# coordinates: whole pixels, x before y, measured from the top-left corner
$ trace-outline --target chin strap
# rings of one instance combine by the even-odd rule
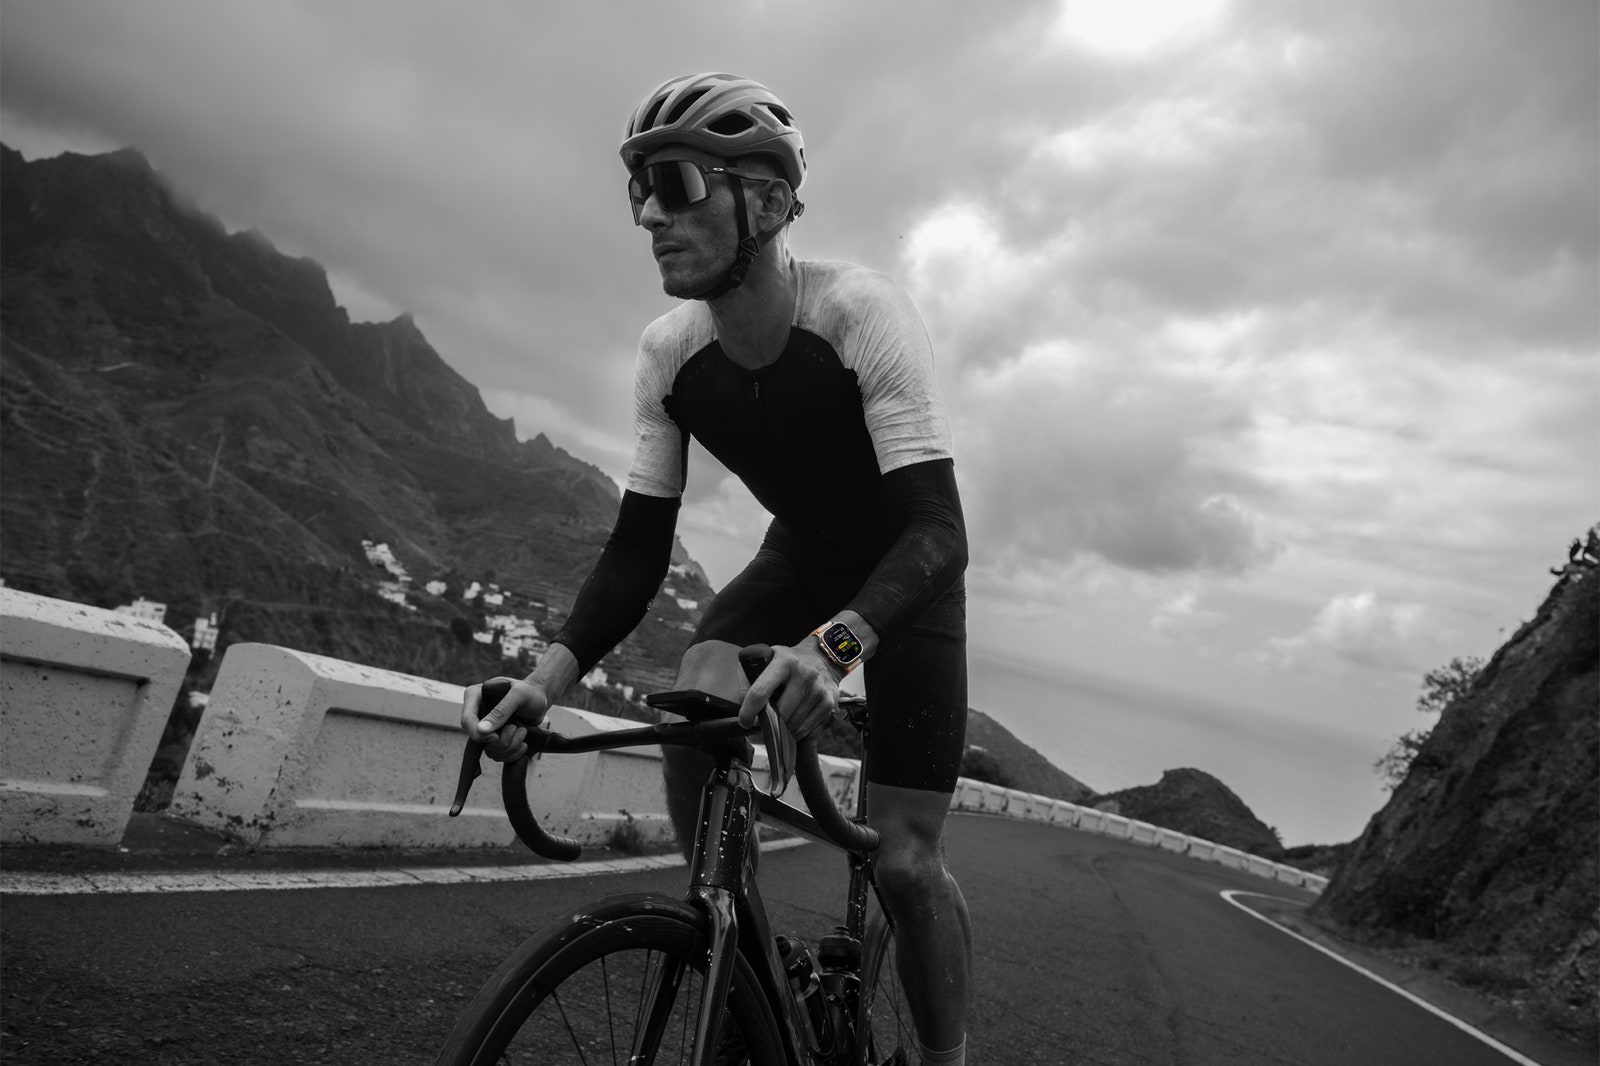
[[[748,219],[748,211],[744,206],[742,190],[742,180],[738,175],[728,174],[728,178],[732,181],[735,198],[742,208],[737,213],[738,241],[734,261],[722,279],[706,290],[691,298],[701,300],[713,300],[732,291],[741,285],[751,265],[782,227],[783,222],[769,230],[752,235]],[[804,205],[797,198],[789,219],[797,218],[804,212]]]

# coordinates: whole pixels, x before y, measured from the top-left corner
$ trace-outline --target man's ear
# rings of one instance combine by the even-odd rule
[[[788,221],[791,215],[796,195],[785,180],[776,178],[765,180],[758,196],[757,211],[758,228],[763,232],[768,231]]]

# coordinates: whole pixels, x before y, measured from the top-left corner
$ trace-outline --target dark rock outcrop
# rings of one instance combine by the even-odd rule
[[[1268,858],[1279,859],[1283,849],[1277,834],[1258,819],[1245,803],[1218,779],[1198,769],[1181,768],[1165,771],[1158,783],[1101,795],[1093,804],[1097,808]]]
[[[1446,709],[1386,807],[1375,816],[1318,903],[1313,915],[1340,930],[1368,938],[1410,937],[1427,942],[1477,972],[1495,971],[1505,988],[1552,1025],[1593,1045],[1600,978],[1600,640],[1600,570],[1578,564],[1568,568],[1536,614],[1490,659],[1470,690]]]

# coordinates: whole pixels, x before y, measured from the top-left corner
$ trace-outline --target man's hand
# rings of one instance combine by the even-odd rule
[[[840,675],[838,669],[824,655],[814,638],[809,638],[798,646],[773,648],[773,658],[762,673],[752,684],[741,705],[739,719],[747,727],[756,723],[762,710],[777,693],[776,707],[788,730],[797,740],[823,726],[834,713],[838,703]]]
[[[543,720],[551,701],[542,685],[504,677],[498,677],[465,689],[460,725],[471,739],[480,742],[490,757],[499,762],[515,761],[527,753],[526,737],[528,728],[538,726]]]

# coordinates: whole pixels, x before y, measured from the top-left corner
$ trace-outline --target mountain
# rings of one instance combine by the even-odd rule
[[[963,765],[963,775],[988,780],[1004,786],[1077,804],[1088,804],[1095,796],[1092,789],[1058,768],[1039,752],[1019,739],[991,716],[977,709],[969,709],[966,735],[967,755]],[[982,773],[979,768],[985,761],[998,772],[991,775]],[[974,758],[979,750],[989,757],[981,761]]]
[[[1600,701],[1600,538],[1591,531],[1587,553],[1575,542],[1572,560],[1531,621],[1521,626],[1481,670],[1468,691],[1447,705],[1388,803],[1370,822],[1312,911],[1313,917],[1341,933],[1385,944],[1408,943],[1437,970],[1508,1000],[1538,1023],[1596,1048],[1600,993]]]
[[[265,640],[460,683],[502,671],[497,652],[451,633],[452,620],[484,625],[484,606],[461,600],[472,580],[499,584],[548,637],[570,603],[614,521],[619,489],[602,472],[539,437],[519,442],[511,422],[489,413],[477,389],[446,364],[408,316],[378,324],[350,322],[317,262],[281,254],[257,231],[232,233],[176,193],[135,151],[31,161],[0,145],[0,402],[5,477],[0,484],[0,576],[25,590],[111,607],[142,595],[167,602],[174,627],[216,610],[223,641]],[[679,605],[710,598],[705,576],[679,545],[669,595],[658,596],[652,618],[602,665],[612,681],[653,688],[668,684],[698,610]],[[387,544],[415,585],[405,593],[411,609],[379,599],[363,540]],[[420,590],[434,578],[450,587],[441,597]]]
[[[520,442],[511,422],[491,415],[476,388],[446,363],[408,315],[386,323],[352,323],[316,261],[284,255],[254,229],[235,233],[179,195],[136,150],[33,161],[0,144],[0,454],[0,577],[23,590],[111,608],[142,596],[165,602],[174,629],[216,612],[221,630],[217,653],[188,683],[205,690],[227,644],[259,640],[463,685],[520,667],[471,637],[502,609],[534,621],[545,638],[555,632],[613,524],[620,493],[609,477],[540,436]],[[612,714],[643,716],[622,691],[667,689],[711,585],[681,544],[647,621],[600,665],[611,684],[569,692],[566,701]],[[1089,791],[977,711],[968,738],[1003,758],[1014,786],[1075,800]],[[368,556],[364,542],[387,545],[407,577],[403,606],[379,597],[379,582],[397,582]],[[176,718],[161,759],[172,776],[188,738]],[[822,740],[823,751],[848,755],[858,742],[843,726]],[[463,598],[474,582],[503,590],[505,606]],[[447,587],[437,596],[422,589],[435,579]]]
[[[1200,770],[1183,768],[1164,771],[1157,784],[1131,788],[1099,796],[1092,803],[1097,808],[1275,860],[1283,856],[1283,848],[1276,832],[1259,820],[1244,802],[1218,779]]]

